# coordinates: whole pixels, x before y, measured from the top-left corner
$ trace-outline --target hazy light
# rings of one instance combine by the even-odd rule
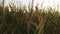
[[[60,9],[60,0],[34,0],[34,8],[37,4],[38,3],[39,4],[38,8],[48,8],[49,6],[53,8],[59,8]],[[9,3],[14,3],[14,5],[18,6],[17,7],[25,5],[26,6],[30,5],[29,4],[29,2],[33,1],[31,0],[5,0],[5,6],[9,5]],[[0,0],[0,4],[1,2],[1,0]],[[14,2],[12,2],[12,1],[13,1]],[[59,4],[59,7],[58,6]]]
[[[34,5],[35,7],[38,2],[40,6],[42,4],[45,6],[49,6],[47,5],[51,6],[55,6],[59,3],[60,4],[60,2],[58,1],[60,1],[60,0],[38,0],[34,0]],[[33,1],[32,0],[5,0],[5,5],[9,5],[8,4],[13,2],[11,1],[15,1],[14,2],[16,5],[22,3],[24,5],[29,5],[29,2]]]

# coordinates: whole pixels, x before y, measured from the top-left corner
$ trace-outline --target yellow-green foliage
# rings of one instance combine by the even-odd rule
[[[46,11],[48,12],[46,14],[45,10],[41,9],[37,10],[39,9],[35,10],[35,12],[33,12],[33,11],[29,13],[26,11],[24,14],[24,10],[20,9],[16,11],[12,11],[12,9],[10,13],[8,7],[5,8],[5,9],[5,13],[4,11],[0,16],[0,34],[60,34],[60,15],[58,11],[59,10],[57,10],[50,8]],[[1,15],[2,15],[2,16],[1,17]]]

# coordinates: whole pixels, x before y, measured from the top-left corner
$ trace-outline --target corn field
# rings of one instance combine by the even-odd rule
[[[17,10],[13,11],[13,8],[10,13],[8,7],[5,7],[4,13],[1,9],[0,12],[0,34],[60,34],[60,13],[58,12],[59,11],[51,8],[50,7],[47,11],[42,9],[37,9],[37,6],[35,11],[34,13],[32,8],[31,10],[28,14],[27,10],[25,10],[25,8],[23,11],[20,7],[20,9],[16,11]],[[27,12],[24,13],[24,10]]]
[[[58,10],[54,9],[51,8],[53,7],[50,7],[46,10],[42,9],[38,9],[38,4],[35,8],[37,9],[35,10],[32,9],[33,7],[32,5],[32,7],[31,10],[28,6],[29,11],[26,10],[26,7],[22,8],[24,9],[21,8],[17,9],[19,8],[11,7],[10,5],[10,7],[11,8],[9,12],[9,7],[4,7],[5,6],[1,7],[0,5],[0,34],[60,34],[60,14]],[[33,3],[31,4],[33,5]]]

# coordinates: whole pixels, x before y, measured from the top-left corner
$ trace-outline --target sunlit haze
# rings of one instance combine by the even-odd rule
[[[34,0],[34,6],[36,6],[38,2],[39,7],[38,5],[39,9],[40,7],[45,8],[49,7],[49,6],[53,8],[59,8],[60,10],[60,1],[59,3],[60,0]],[[29,4],[29,2],[33,1],[31,0],[5,0],[5,6],[9,6],[7,5],[12,4],[13,1],[14,5],[16,5],[18,7],[22,5],[23,7],[23,5],[28,6]],[[0,0],[0,4],[1,4],[1,0]],[[42,5],[42,6],[41,7],[41,5]]]

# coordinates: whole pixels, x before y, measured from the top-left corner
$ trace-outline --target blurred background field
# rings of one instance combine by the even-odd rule
[[[47,11],[45,8],[41,9],[38,8],[38,2],[37,5],[36,4],[35,9],[33,9],[33,3],[35,1],[32,0],[32,4],[31,2],[32,5],[30,6],[31,5],[27,6],[29,8],[27,9],[26,10],[26,6],[21,7],[19,8],[15,8],[17,7],[13,5],[12,7],[10,3],[8,7],[7,5],[5,8],[4,4],[4,0],[3,1],[2,6],[0,6],[0,34],[60,34],[60,16],[59,9],[54,8],[50,7],[47,8]]]

